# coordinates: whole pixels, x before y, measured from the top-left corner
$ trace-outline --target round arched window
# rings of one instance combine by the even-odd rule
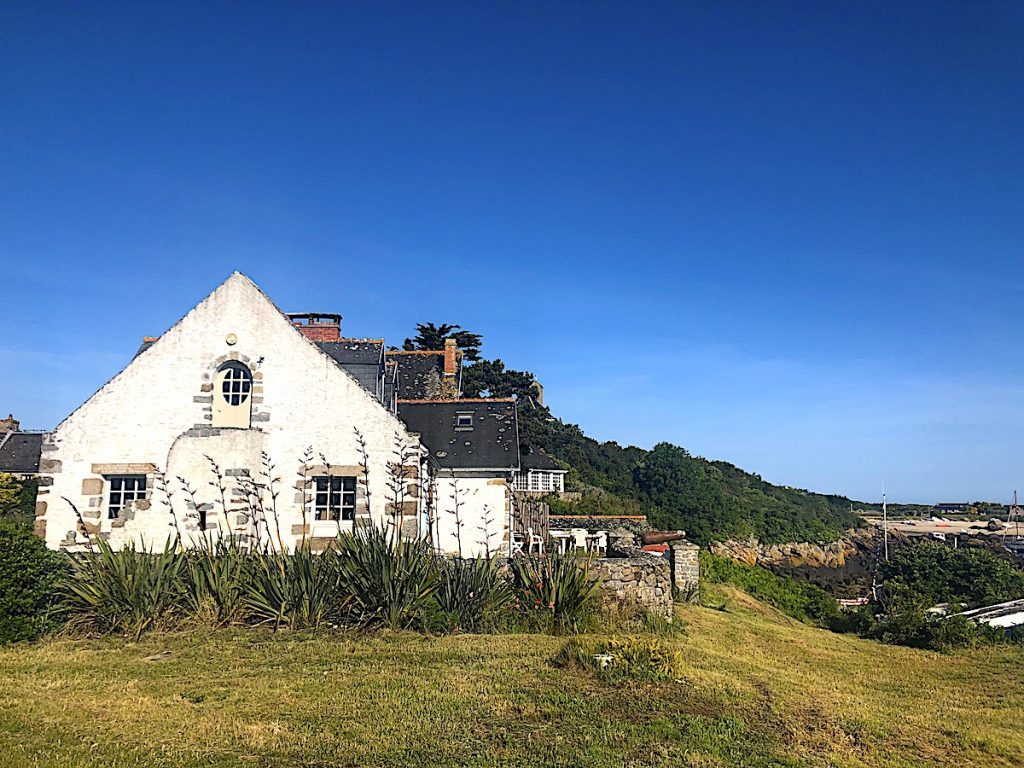
[[[239,363],[228,363],[221,368],[220,387],[221,394],[229,406],[239,406],[247,401],[252,387],[252,375],[249,368]]]
[[[251,419],[252,389],[253,376],[249,368],[240,362],[227,362],[219,368],[214,379],[213,422],[212,427],[223,427],[249,428]]]

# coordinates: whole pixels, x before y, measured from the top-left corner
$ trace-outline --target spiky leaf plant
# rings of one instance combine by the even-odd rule
[[[375,526],[357,528],[356,533],[340,535],[337,542],[339,585],[344,607],[352,620],[365,626],[385,626],[393,629],[414,627],[422,622],[429,602],[437,587],[437,569],[430,544],[422,540],[402,540],[383,529]]]
[[[70,628],[93,632],[123,634],[138,638],[155,624],[168,617],[179,608],[184,586],[183,571],[185,558],[172,541],[168,541],[161,553],[138,551],[132,545],[115,552],[101,537],[94,550],[73,556],[71,576],[62,584],[63,604],[68,616]]]
[[[217,625],[233,623],[241,619],[244,613],[243,586],[247,577],[248,554],[233,537],[214,541],[206,534],[199,546],[185,552],[185,587],[184,606],[187,613],[194,618],[209,617]]]
[[[470,559],[453,558],[440,561],[438,572],[438,586],[433,598],[438,610],[437,623],[444,631],[476,632],[487,631],[496,625],[500,611],[511,599],[511,592],[508,582],[503,576],[496,560],[492,558]]]
[[[269,549],[251,554],[243,585],[242,599],[251,620],[259,624],[270,624],[277,628],[317,628],[338,612],[339,604],[337,558],[330,549],[321,554],[313,553],[308,546],[299,546],[292,555]]]
[[[586,559],[571,555],[552,555],[538,558],[520,557],[510,561],[511,578],[515,603],[522,612],[543,627],[559,631],[576,632],[594,615],[597,581],[590,578]]]

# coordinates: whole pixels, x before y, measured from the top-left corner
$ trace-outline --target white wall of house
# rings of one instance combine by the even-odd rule
[[[196,513],[178,476],[194,489],[199,506],[207,509],[207,528],[217,532],[228,526],[207,456],[212,457],[226,475],[228,520],[236,531],[252,533],[251,506],[240,496],[238,475],[246,469],[258,480],[265,454],[273,464],[279,524],[269,511],[267,518],[274,540],[279,526],[286,546],[291,547],[303,536],[304,507],[310,536],[334,536],[338,522],[313,523],[311,509],[296,486],[307,449],[312,448],[313,473],[325,474],[321,453],[337,475],[358,475],[360,513],[381,524],[388,516],[389,487],[387,463],[396,459],[396,441],[415,452],[408,475],[405,513],[413,520],[423,507],[418,472],[421,449],[417,437],[314,344],[305,339],[249,279],[237,272],[58,426],[44,441],[36,528],[51,548],[85,543],[69,500],[80,510],[91,533],[103,532],[116,547],[130,543],[160,548],[174,530],[173,510],[187,536],[196,536]],[[253,373],[250,429],[213,428],[213,383],[219,366],[228,359],[245,363]],[[107,518],[110,476],[146,475],[148,496],[117,521]],[[366,485],[355,429],[361,430],[368,455],[369,481]],[[170,501],[160,488],[160,473],[172,493]]]
[[[464,557],[478,557],[494,554],[507,553],[511,497],[507,473],[462,471],[457,474],[441,471],[434,479],[435,516],[434,523],[434,544],[440,551],[450,554],[460,554]]]

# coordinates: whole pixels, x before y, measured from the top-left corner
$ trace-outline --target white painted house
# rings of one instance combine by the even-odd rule
[[[514,402],[461,401],[448,384],[446,399],[396,397],[402,362],[385,359],[382,340],[340,338],[340,315],[285,315],[245,276],[236,272],[161,337],[147,339],[133,361],[42,439],[36,530],[52,548],[80,549],[100,535],[116,547],[162,548],[175,533],[187,544],[196,542],[203,531],[209,536],[235,535],[291,549],[304,540],[320,548],[339,533],[365,523],[400,527],[403,535],[429,538],[439,550],[471,556],[506,549],[513,501],[511,482],[520,462]],[[437,352],[441,382],[457,381],[458,357],[454,348]]]

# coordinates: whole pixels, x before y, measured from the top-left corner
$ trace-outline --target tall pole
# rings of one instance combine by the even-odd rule
[[[884,557],[887,562],[889,559],[888,533],[887,526],[887,506],[886,495],[883,491],[883,507],[882,512],[883,534],[883,539]]]

